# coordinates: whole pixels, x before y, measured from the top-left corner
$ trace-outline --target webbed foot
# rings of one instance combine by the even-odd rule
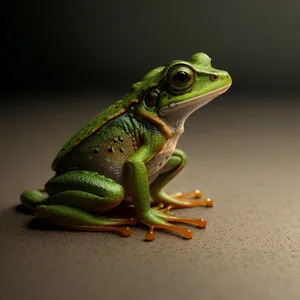
[[[170,197],[181,200],[186,201],[184,202],[188,203],[188,207],[199,206],[213,207],[213,200],[210,198],[201,199],[202,198],[202,194],[200,190],[195,190],[184,194],[180,192],[175,193],[170,195]],[[198,199],[200,200],[192,200],[190,199]]]
[[[157,208],[152,208],[142,215],[140,219],[143,224],[149,226],[149,230],[146,235],[145,239],[150,241],[155,238],[154,228],[159,228],[167,230],[176,233],[180,235],[186,239],[191,239],[193,235],[191,229],[186,229],[172,224],[171,222],[183,223],[193,225],[199,228],[206,228],[206,220],[202,219],[183,218],[175,216],[169,212],[170,208],[169,207],[165,208],[161,208],[160,204]]]
[[[158,194],[152,196],[154,201],[154,203],[161,203],[168,206],[173,209],[178,208],[201,207],[199,206],[212,207],[213,205],[213,200],[209,198],[206,198],[202,199],[202,194],[199,190],[195,190],[184,194],[180,192],[172,194],[169,195],[163,192],[159,192]]]

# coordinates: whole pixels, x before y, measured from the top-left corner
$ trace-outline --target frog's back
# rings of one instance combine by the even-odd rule
[[[125,113],[128,107],[133,103],[137,101],[136,99],[132,99],[124,100],[126,99],[121,99],[110,106],[90,120],[88,123],[77,132],[66,142],[58,153],[52,164],[52,169],[55,171],[60,160],[67,154],[77,146],[84,140],[100,129],[101,127],[111,120]]]
[[[145,75],[142,80],[137,82],[133,84],[128,94],[123,98],[113,104],[97,115],[93,118],[83,127],[68,140],[60,150],[52,164],[52,169],[56,172],[57,166],[61,159],[78,145],[84,140],[100,129],[104,125],[111,120],[125,113],[130,105],[139,101],[139,95],[141,95],[150,88],[152,88],[156,86],[161,78],[160,73],[165,67],[157,67]]]

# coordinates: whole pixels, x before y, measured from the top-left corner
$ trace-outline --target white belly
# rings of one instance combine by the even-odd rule
[[[167,142],[161,151],[154,156],[146,165],[147,170],[148,174],[149,182],[150,184],[156,178],[159,173],[159,172],[166,164],[171,157],[176,147],[180,134],[174,134]]]

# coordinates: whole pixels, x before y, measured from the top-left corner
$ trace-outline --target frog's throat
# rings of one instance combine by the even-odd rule
[[[214,99],[228,90],[231,84],[230,84],[208,93],[192,98],[182,102],[176,103],[176,105],[172,105],[166,106],[160,109],[159,114],[164,121],[175,131],[183,131],[183,127],[186,120],[192,113],[208,103]]]

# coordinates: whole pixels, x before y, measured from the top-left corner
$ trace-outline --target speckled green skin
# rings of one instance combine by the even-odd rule
[[[183,131],[183,125],[186,118],[194,111],[225,91],[231,85],[231,79],[227,72],[214,69],[208,56],[202,53],[197,53],[191,57],[189,61],[173,61],[165,67],[159,67],[151,71],[139,82],[135,83],[125,97],[108,108],[94,118],[65,144],[53,162],[52,166],[56,173],[45,185],[45,196],[42,192],[35,190],[24,191],[21,196],[22,203],[34,211],[36,216],[65,228],[107,230],[116,226],[127,224],[134,224],[137,220],[151,227],[163,227],[171,230],[174,226],[167,221],[176,221],[174,217],[158,209],[152,208],[150,202],[150,196],[158,203],[180,207],[186,207],[187,202],[165,194],[162,190],[165,185],[180,172],[186,162],[186,156],[181,150],[175,149],[177,141]],[[120,204],[125,199],[132,201],[135,208],[137,219],[119,219],[106,217],[101,213],[112,209]],[[155,101],[150,102],[149,94],[155,92]]]

